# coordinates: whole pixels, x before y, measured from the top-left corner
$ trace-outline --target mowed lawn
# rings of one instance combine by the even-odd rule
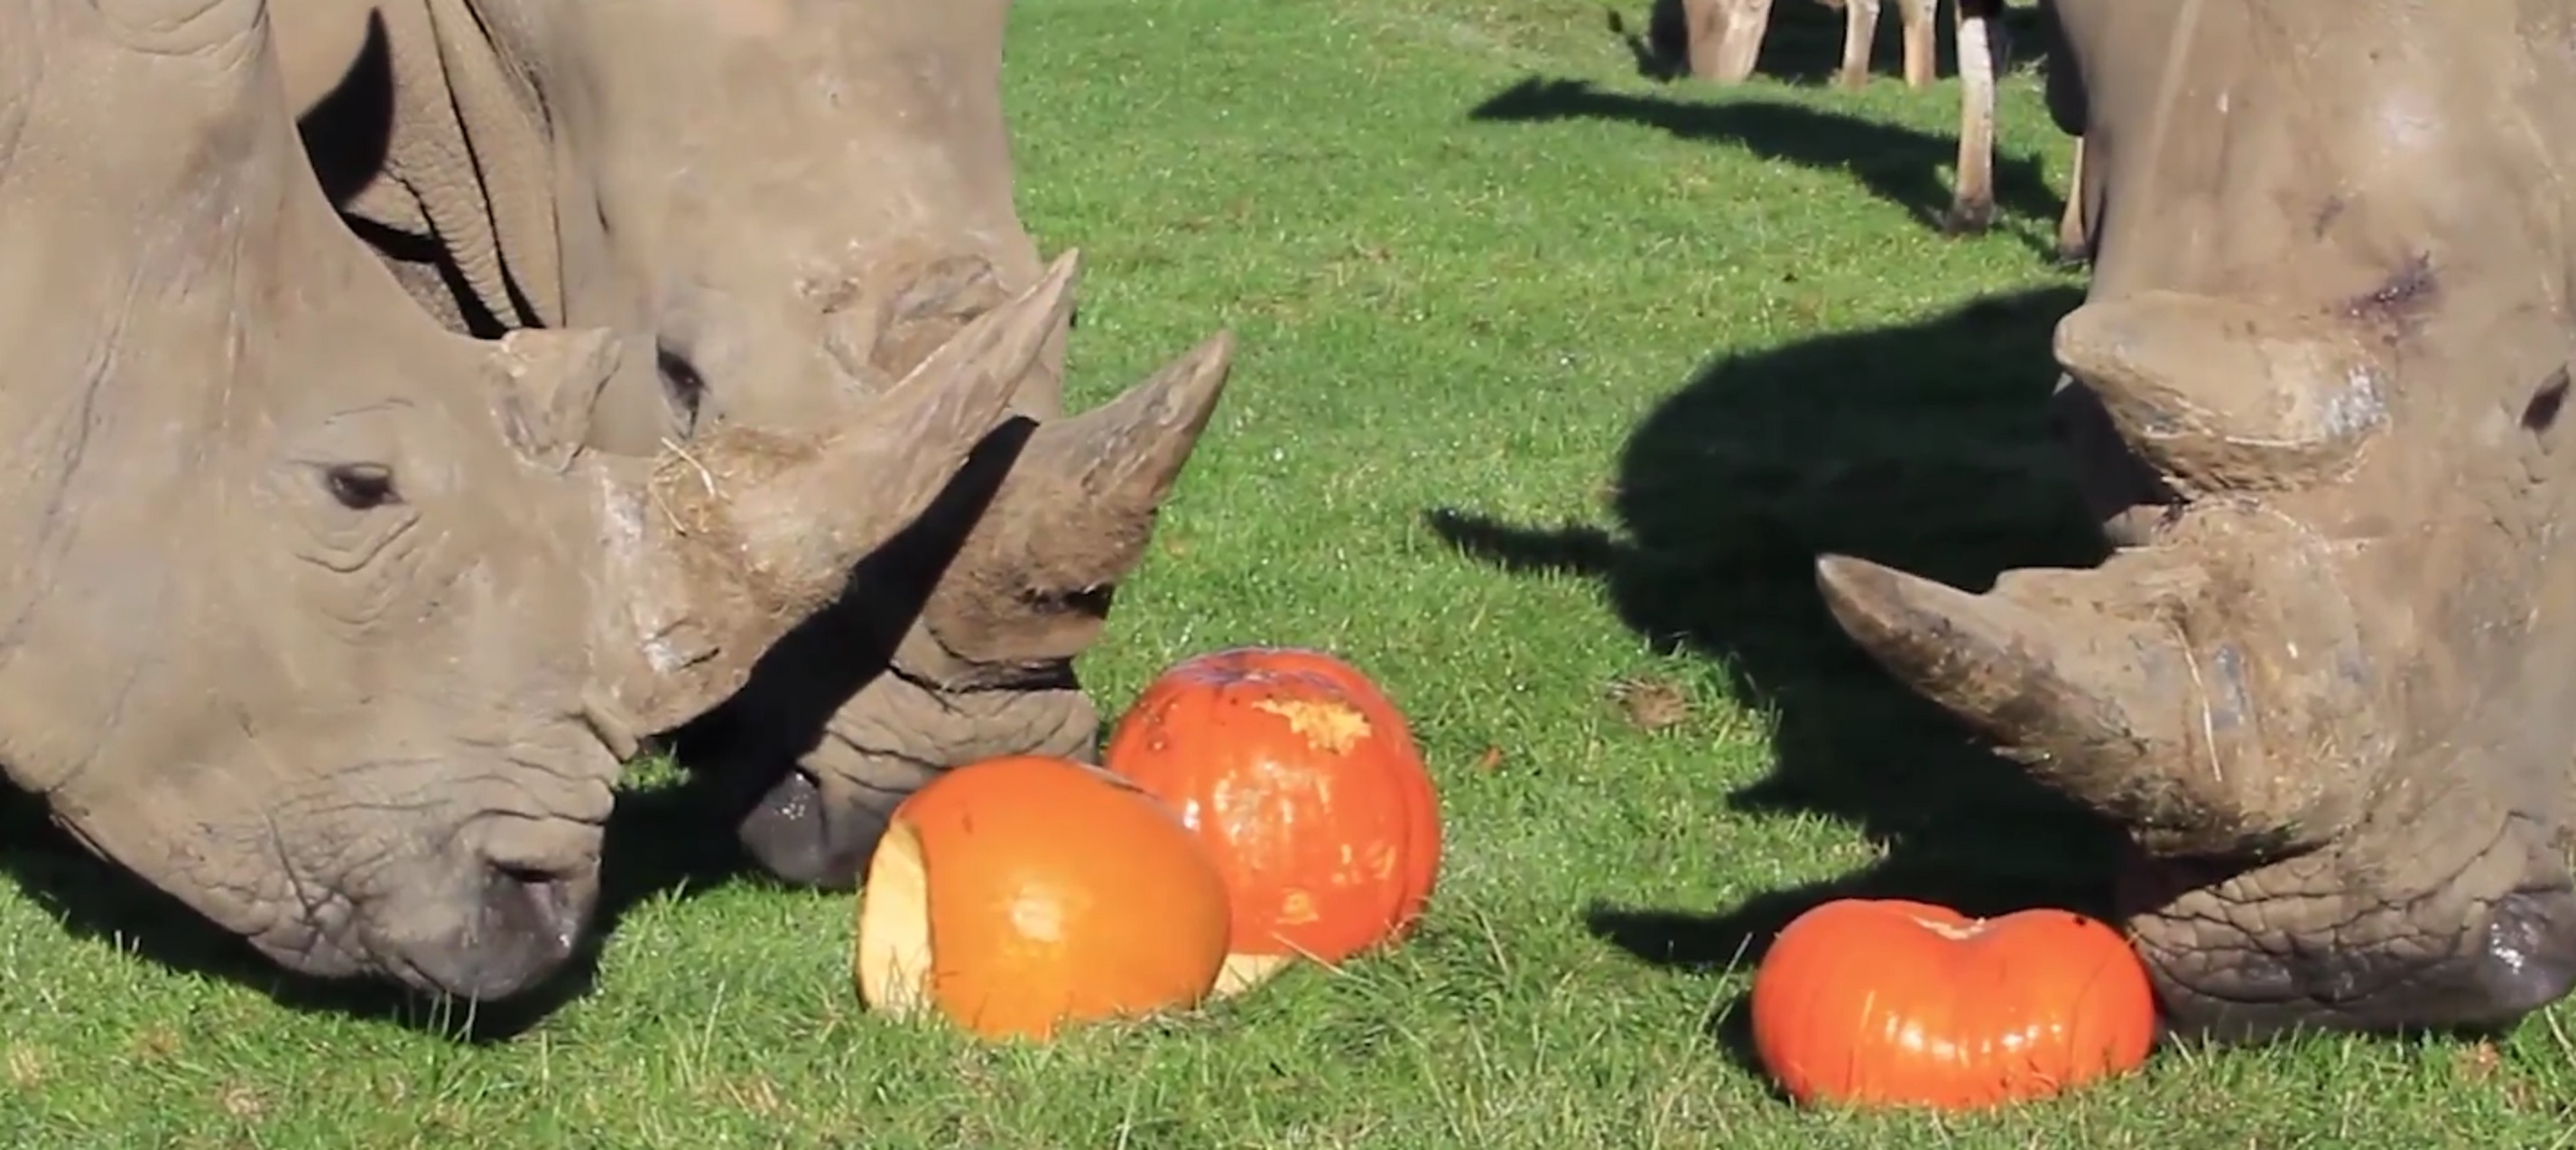
[[[297,991],[205,943],[165,906],[115,889],[21,808],[0,830],[0,1146],[15,1147],[1504,1147],[2549,1146],[2576,1137],[2576,1010],[2552,1011],[2499,1042],[2327,1038],[2250,1051],[2161,1050],[2145,1073],[2068,1099],[1980,1117],[1832,1116],[1784,1103],[1745,1058],[1738,1010],[1765,935],[1833,891],[1908,892],[1987,910],[2098,895],[2101,836],[2020,784],[1854,653],[1815,602],[1809,562],[1821,550],[1853,551],[1980,587],[2001,566],[2088,561],[2085,529],[2042,431],[2049,332],[2082,283],[2046,259],[2068,155],[2025,69],[2007,80],[1997,232],[1944,240],[1927,221],[1947,200],[1956,82],[1912,94],[1890,77],[1860,95],[1819,88],[1838,16],[1786,3],[1765,79],[1733,92],[1647,80],[1595,0],[1021,0],[1007,66],[1025,216],[1046,249],[1086,252],[1073,369],[1093,402],[1224,324],[1242,338],[1232,389],[1084,674],[1108,711],[1184,653],[1247,642],[1326,646],[1369,668],[1414,716],[1443,790],[1449,849],[1440,892],[1417,939],[1336,973],[1306,970],[1204,1015],[1079,1033],[1050,1047],[990,1047],[866,1017],[848,982],[851,901],[726,875],[727,829],[692,823],[668,781],[640,780],[614,834],[612,930],[592,986],[535,1020],[468,1043],[429,1016]],[[1635,31],[1643,0],[1612,0]]]

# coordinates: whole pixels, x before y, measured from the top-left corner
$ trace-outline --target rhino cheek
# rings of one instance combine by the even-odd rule
[[[373,966],[356,946],[352,902],[333,890],[304,888],[289,865],[266,867],[247,859],[208,860],[201,853],[188,869],[177,892],[216,925],[245,939],[252,948],[284,968],[317,978],[345,978],[367,973]]]

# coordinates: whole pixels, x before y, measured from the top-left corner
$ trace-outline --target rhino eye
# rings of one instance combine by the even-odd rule
[[[325,485],[334,499],[347,508],[361,511],[401,502],[391,470],[383,465],[368,463],[330,465],[324,472]]]
[[[706,386],[702,376],[686,357],[667,347],[659,347],[656,356],[657,367],[667,398],[684,418],[684,431],[694,431],[700,414]]]

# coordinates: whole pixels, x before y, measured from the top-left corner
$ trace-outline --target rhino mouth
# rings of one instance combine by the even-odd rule
[[[2265,1041],[2299,1031],[2501,1031],[2576,990],[2576,884],[2530,835],[2531,825],[2516,819],[2443,881],[2417,892],[2353,882],[2360,860],[2341,850],[2260,863],[2150,857],[2133,849],[2120,871],[2117,900],[2157,989],[2169,1035],[2227,1042]]]
[[[598,902],[612,782],[635,746],[631,727],[605,707],[587,706],[554,726],[542,749],[521,744],[457,758],[367,765],[337,773],[342,791],[329,816],[306,815],[285,826],[276,821],[296,804],[281,807],[267,817],[269,884],[282,891],[263,929],[244,932],[252,948],[291,971],[322,979],[383,977],[419,994],[478,1002],[509,999],[548,983],[584,952]],[[351,798],[357,779],[395,789],[422,778],[446,779],[451,813],[441,819],[395,803]],[[380,842],[393,853],[374,857],[315,857],[317,843]]]
[[[599,872],[595,863],[552,870],[495,862],[482,868],[479,885],[469,880],[465,897],[470,906],[461,929],[385,955],[383,966],[401,984],[432,996],[480,1002],[506,1000],[546,984],[581,952],[599,896]]]
[[[506,1000],[546,983],[582,953],[598,902],[605,821],[563,817],[529,818],[508,814],[486,814],[465,824],[439,866],[443,878],[417,906],[408,898],[361,904],[361,951],[402,984],[430,995],[476,1001]],[[502,835],[477,833],[507,823]]]

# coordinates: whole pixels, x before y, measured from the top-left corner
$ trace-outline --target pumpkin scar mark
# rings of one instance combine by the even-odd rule
[[[1982,933],[1983,919],[1973,919],[1963,924],[1953,924],[1916,916],[1910,916],[1916,924],[1948,940],[1961,942]]]
[[[1299,700],[1261,700],[1250,705],[1255,709],[1275,715],[1287,721],[1293,732],[1317,749],[1334,754],[1343,754],[1371,735],[1372,729],[1368,719],[1356,709],[1336,702]]]
[[[1311,894],[1302,890],[1289,891],[1283,900],[1279,916],[1282,925],[1305,925],[1319,920],[1321,916]]]

